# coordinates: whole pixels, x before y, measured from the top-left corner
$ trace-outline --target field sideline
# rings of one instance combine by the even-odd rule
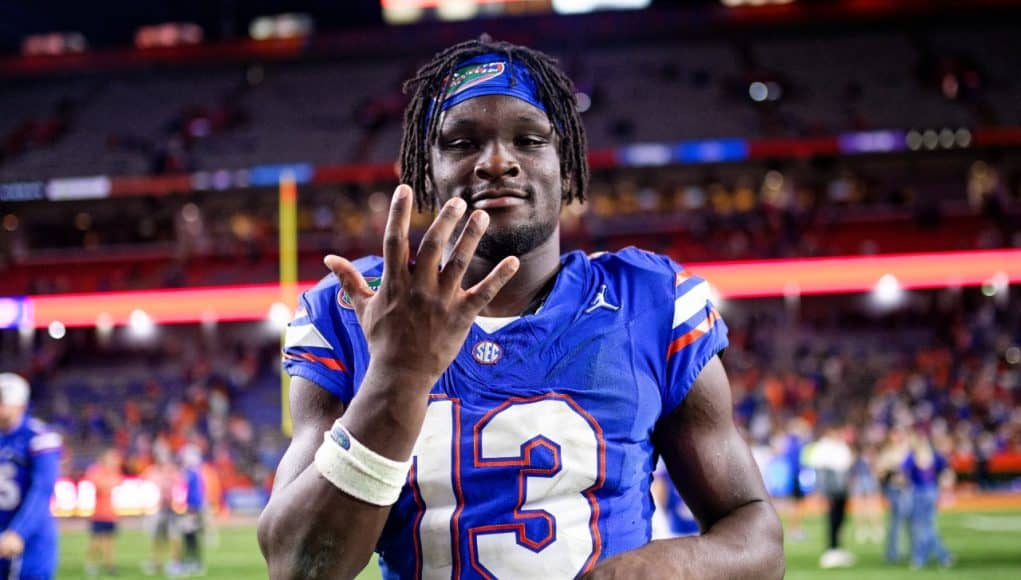
[[[1003,511],[950,512],[940,516],[940,526],[945,542],[958,559],[956,566],[949,571],[933,567],[920,571],[909,571],[906,566],[890,566],[881,562],[880,547],[874,544],[858,545],[851,541],[847,545],[859,558],[858,566],[845,570],[820,570],[816,563],[823,544],[822,519],[814,518],[808,522],[808,539],[803,542],[787,542],[788,578],[793,580],[821,578],[830,579],[858,579],[865,577],[878,580],[945,578],[976,580],[1016,580],[1021,577],[1021,509]],[[250,580],[266,577],[266,572],[255,538],[254,524],[250,523],[225,525],[210,537],[207,548],[207,578],[229,580]],[[124,529],[118,537],[118,579],[143,579],[140,563],[148,557],[148,538],[133,522],[127,522],[129,529]],[[61,562],[57,578],[82,578],[87,538],[83,522],[65,522],[61,537]],[[380,576],[374,562],[359,576],[359,580],[376,580]],[[849,526],[844,536],[850,540],[853,535]]]

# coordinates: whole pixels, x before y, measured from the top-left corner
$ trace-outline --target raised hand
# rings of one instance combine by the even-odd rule
[[[495,266],[484,279],[468,289],[462,289],[463,276],[489,223],[489,215],[478,209],[469,216],[462,233],[441,269],[444,252],[455,229],[466,211],[466,203],[459,198],[453,198],[444,205],[422,239],[413,268],[409,267],[409,232],[413,198],[411,187],[402,184],[394,192],[384,236],[384,271],[378,291],[373,292],[357,268],[346,259],[333,255],[325,257],[325,264],[340,280],[351,301],[367,341],[373,364],[417,378],[416,383],[430,388],[457,355],[476,316],[514,275],[520,265],[517,257],[507,257]]]

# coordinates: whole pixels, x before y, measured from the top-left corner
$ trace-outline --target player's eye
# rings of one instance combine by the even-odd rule
[[[548,139],[534,135],[525,135],[517,138],[516,141],[518,146],[525,147],[539,147],[549,143]]]
[[[450,150],[470,150],[474,145],[471,140],[464,138],[450,138],[442,141],[442,148]]]

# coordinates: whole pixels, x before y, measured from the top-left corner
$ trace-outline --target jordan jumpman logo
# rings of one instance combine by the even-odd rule
[[[606,301],[605,294],[607,286],[603,283],[591,304],[584,312],[586,314],[590,313],[599,308],[605,308],[612,311],[618,311],[620,307],[619,305],[613,305]]]

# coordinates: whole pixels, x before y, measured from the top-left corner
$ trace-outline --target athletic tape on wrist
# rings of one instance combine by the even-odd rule
[[[338,420],[331,429],[324,433],[324,441],[315,454],[315,466],[324,477],[340,490],[364,502],[379,506],[389,506],[396,502],[406,481],[411,461],[400,462],[381,456],[357,441]]]

